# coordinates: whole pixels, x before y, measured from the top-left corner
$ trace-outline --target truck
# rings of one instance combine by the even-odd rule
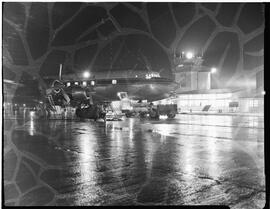
[[[167,115],[168,118],[173,118],[176,116],[177,112],[177,105],[175,104],[167,104],[165,105],[161,104],[155,105],[152,103],[133,103],[132,107],[134,108],[127,110],[122,110],[126,117],[130,117],[134,116],[139,115],[140,118],[146,118],[147,116],[152,119],[160,119],[158,118],[162,115]]]

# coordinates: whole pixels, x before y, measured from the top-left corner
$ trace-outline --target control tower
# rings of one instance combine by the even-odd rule
[[[193,53],[189,52],[185,53],[186,52],[182,52],[179,57],[175,56],[174,57],[174,61],[175,67],[173,71],[173,72],[175,76],[175,80],[178,84],[178,88],[175,92],[197,90],[209,90],[211,87],[211,73],[208,67],[202,66],[203,60],[202,56],[194,56]]]

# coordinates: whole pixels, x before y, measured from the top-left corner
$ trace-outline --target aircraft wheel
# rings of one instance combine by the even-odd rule
[[[140,112],[139,116],[140,114],[140,118],[145,118],[146,117],[146,113],[144,112]]]
[[[151,119],[159,119],[159,115],[157,111],[158,110],[152,109],[149,114]]]
[[[128,119],[129,118],[132,116],[132,113],[130,112],[126,112],[125,115]]]
[[[75,112],[76,115],[79,119],[81,117],[81,113],[80,115],[81,110],[77,108]]]
[[[167,114],[167,117],[171,119],[174,118],[175,118],[176,114],[173,112],[171,112]]]

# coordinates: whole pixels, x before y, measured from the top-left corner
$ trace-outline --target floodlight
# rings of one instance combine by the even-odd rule
[[[90,73],[87,71],[86,70],[83,74],[84,79],[85,78],[89,78],[90,77]]]
[[[213,68],[212,66],[211,71],[212,74],[217,72],[217,70],[214,66]]]
[[[194,56],[192,52],[187,52],[186,55],[187,60],[188,59],[192,59]]]

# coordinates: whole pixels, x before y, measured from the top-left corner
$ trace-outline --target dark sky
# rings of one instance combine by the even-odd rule
[[[249,72],[263,65],[263,32],[264,22],[263,5],[259,3],[249,3],[245,4],[235,3],[143,3],[119,3],[115,2],[105,3],[51,3],[19,3],[9,2],[4,4],[3,13],[3,55],[8,64],[4,69],[4,77],[17,71],[18,67],[23,70],[34,66],[41,76],[46,75],[57,75],[60,62],[64,64],[64,72],[80,71],[87,68],[92,71],[125,70],[132,68],[134,70],[149,70],[160,71],[163,76],[171,76],[172,60],[174,52],[186,51],[190,50],[196,53],[204,53],[204,66],[219,66],[219,77],[225,82],[234,76],[235,71]],[[30,8],[27,16],[26,8]],[[11,67],[16,65],[16,71]]]

